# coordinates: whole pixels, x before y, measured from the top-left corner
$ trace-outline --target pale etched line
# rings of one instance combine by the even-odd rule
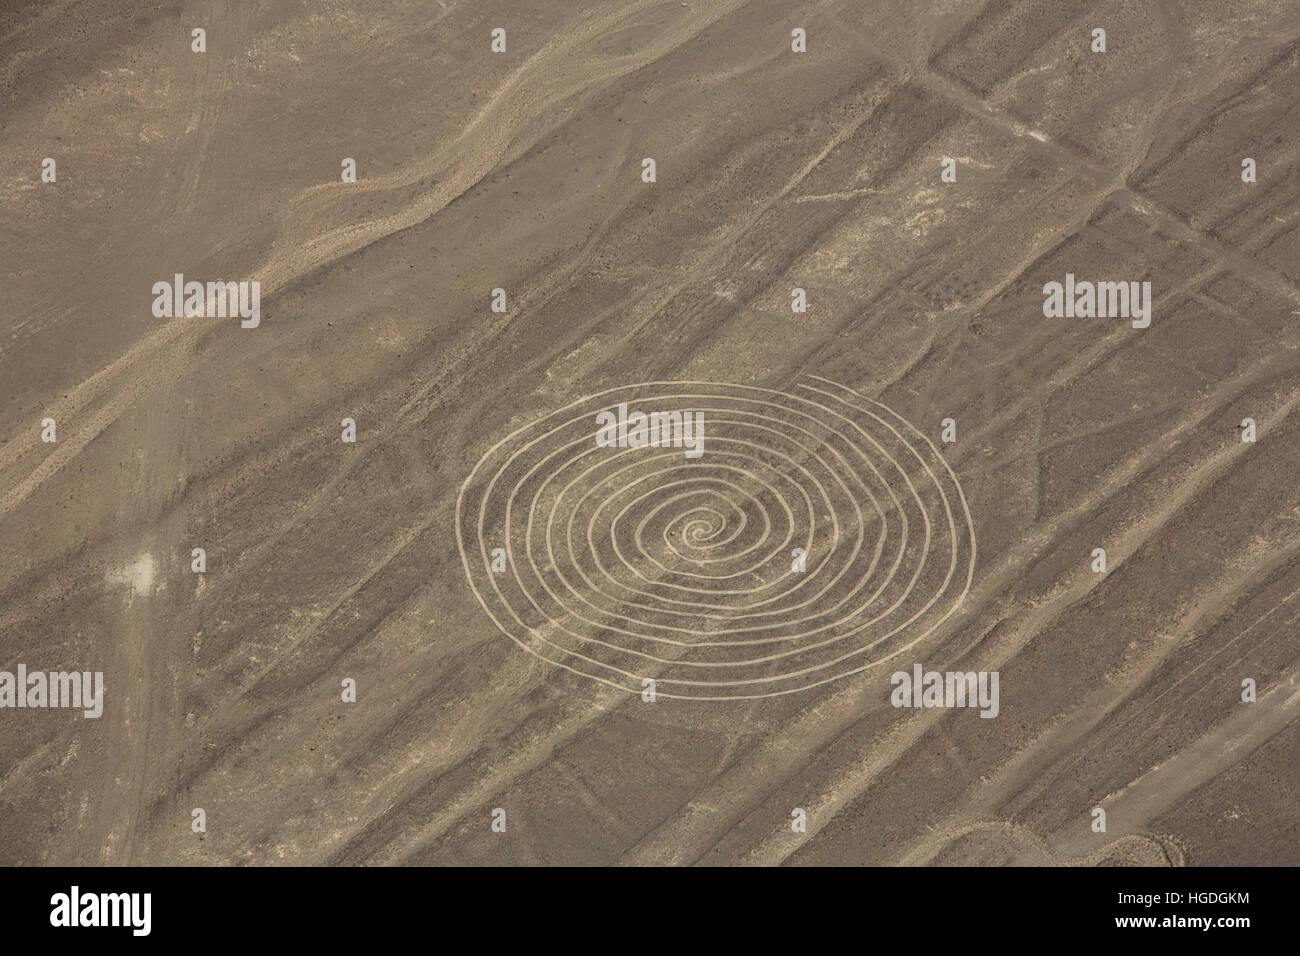
[[[925,736],[941,717],[938,711],[922,712],[888,734],[885,760],[874,755],[844,774],[844,780],[824,799],[818,813],[809,812],[807,833],[800,835],[784,834],[766,839],[749,854],[750,861],[772,866],[784,861],[818,833],[842,807],[862,793],[878,776]],[[1138,543],[1152,539],[1192,498],[1222,475],[1251,446],[1237,442],[1191,470],[1175,493],[1164,498],[1157,511],[1128,532],[1124,537]],[[985,667],[991,670],[998,669],[1018,654],[1047,625],[1097,587],[1098,576],[1091,575],[1047,603],[1035,607]],[[1023,543],[1002,559],[996,573],[986,579],[987,587],[997,587],[1017,564],[1021,552],[1040,546],[1074,519],[1092,510],[1113,494],[1113,490],[1097,491],[1039,532],[1035,539]],[[1106,489],[1124,488],[1160,451],[1151,447],[1135,457],[1116,480],[1104,483]],[[1300,408],[1300,392],[1296,393],[1262,426],[1266,433]],[[1194,411],[1170,433],[1176,437],[1211,413]],[[1124,553],[1131,554],[1138,546],[1133,543]]]
[[[585,18],[580,30],[568,32],[536,53],[497,90],[490,101],[443,152],[445,164],[436,160],[346,186],[349,194],[370,189],[390,190],[417,183],[446,168],[450,174],[401,211],[365,222],[341,226],[311,238],[289,243],[288,251],[275,249],[250,280],[260,282],[264,297],[305,274],[394,233],[430,218],[490,172],[510,150],[514,122],[603,79],[617,78],[663,56],[742,3],[716,3],[709,6],[706,17],[694,18],[675,33],[664,33],[655,44],[620,57],[611,57],[605,73],[594,77],[574,58],[574,75],[548,98],[537,92],[545,86],[528,84],[526,75],[549,56],[567,62],[561,55],[636,13],[657,5],[652,2],[632,6],[616,5],[604,16]],[[0,516],[8,513],[101,433],[155,383],[150,377],[140,375],[126,380],[110,404],[39,464],[27,478],[0,497]],[[70,394],[46,410],[57,421],[71,418],[112,383],[111,379],[143,358],[151,357],[182,333],[191,339],[216,326],[215,320],[173,322],[139,340],[128,352],[74,388]],[[40,446],[34,434],[27,433],[0,448],[0,471]],[[340,186],[331,182],[311,187],[299,197],[308,203],[319,192],[332,197]],[[510,108],[511,96],[521,89],[528,102],[540,97],[544,102]],[[500,118],[494,115],[498,102],[503,104]],[[456,157],[474,156],[473,164]]]

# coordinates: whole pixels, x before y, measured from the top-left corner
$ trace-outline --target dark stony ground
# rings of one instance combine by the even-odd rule
[[[830,2],[463,0],[17,1],[0,13],[0,670],[102,670],[105,712],[0,709],[0,863],[1300,864],[1296,731],[1300,713],[1300,99],[1300,7],[1282,0]],[[642,698],[529,654],[485,613],[462,560],[456,498],[477,463],[510,433],[589,395],[645,381],[738,383],[790,394],[817,375],[885,404],[937,446],[967,500],[979,546],[968,594],[899,658],[793,694],[727,701]],[[890,707],[891,670],[925,667],[1000,672],[1000,713]],[[174,276],[261,282],[261,326],[226,318],[154,318],[151,285]],[[1044,318],[1042,285],[1065,277],[1152,283],[1153,320]],[[339,182],[342,158],[356,159],[358,182]],[[791,313],[792,288],[807,290],[808,312]],[[193,547],[207,550],[207,572],[190,573]],[[57,159],[57,182],[41,182],[42,158]],[[942,419],[956,420],[957,443],[940,443]],[[340,441],[341,419],[357,421],[356,444]],[[1257,160],[1257,183],[1242,183],[1242,158]],[[507,312],[491,312],[492,289],[507,289]],[[807,53],[791,52],[793,28],[807,30]],[[1107,549],[1107,573],[1091,571],[1093,548]],[[1107,833],[1090,829],[1093,807],[1107,810]],[[1093,28],[1106,29],[1107,52],[1090,52]],[[192,28],[206,29],[207,52],[190,50]],[[507,29],[506,53],[489,50],[496,26]]]

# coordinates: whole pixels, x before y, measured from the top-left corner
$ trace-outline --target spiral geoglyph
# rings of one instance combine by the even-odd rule
[[[576,673],[637,693],[653,678],[656,696],[707,700],[761,698],[807,689],[875,667],[922,643],[957,609],[971,586],[976,546],[972,519],[958,481],[930,439],[885,406],[825,379],[810,376],[789,392],[749,386],[688,381],[643,383],[610,390],[579,400],[513,432],[489,449],[465,481],[457,501],[457,533],[466,573],[477,598],[501,631],[531,653]],[[692,411],[704,416],[703,454],[692,459],[679,447],[603,447],[596,442],[598,415],[621,405],[647,413]]]

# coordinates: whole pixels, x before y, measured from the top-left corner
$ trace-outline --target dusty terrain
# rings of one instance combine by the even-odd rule
[[[1300,211],[1300,7],[1282,0],[830,2],[467,0],[8,0],[0,25],[0,669],[103,671],[105,712],[0,708],[0,864],[1300,864]],[[736,395],[773,394],[768,433],[743,420],[711,427],[705,456],[645,455],[700,486],[594,471],[566,498],[507,467],[523,495],[508,519],[476,478],[497,468],[492,449],[587,400],[646,383],[712,397],[669,404],[737,411]],[[861,516],[855,507],[907,488],[843,422],[799,417],[810,386],[897,416],[899,441],[916,450],[917,499]],[[891,707],[889,673],[913,667],[1000,673],[1000,713]],[[151,285],[175,275],[261,283],[261,325],[208,317],[155,318]],[[1065,277],[1152,282],[1153,320],[1045,318],[1042,287]],[[921,610],[895,637],[849,645],[852,667],[807,644],[837,606],[867,605],[875,581]],[[747,601],[789,586],[771,575],[815,521],[806,592],[786,593],[770,621],[789,658],[755,654]],[[519,587],[496,599],[480,554],[500,541]],[[531,508],[611,530],[594,543],[562,522],[524,529]],[[563,583],[595,602],[585,624],[575,602],[527,603]],[[693,577],[716,556],[743,587]],[[617,629],[596,668],[566,666]],[[668,634],[687,635],[648,670],[648,650]],[[666,680],[654,703],[637,692],[642,674]],[[578,581],[609,563],[610,588]],[[1241,158],[1257,160],[1258,182],[1242,182]],[[1107,52],[1090,51],[1092,28],[1106,29]]]

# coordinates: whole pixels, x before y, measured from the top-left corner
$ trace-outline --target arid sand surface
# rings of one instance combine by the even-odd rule
[[[49,0],[8,0],[0,20],[0,670],[103,672],[103,710],[0,708],[0,864],[1300,864],[1300,6],[1285,0],[875,0],[794,4],[772,0]],[[704,456],[647,448],[615,460],[590,441],[600,395],[646,407],[669,393],[668,409],[708,408]],[[1151,283],[1151,321],[1044,316],[1044,287],[1066,278]],[[999,712],[890,706],[894,670],[998,673]],[[153,285],[185,279],[260,283],[261,317],[155,316]],[[895,598],[908,609],[892,637],[867,618]],[[538,426],[573,406],[580,421],[553,437]],[[498,451],[537,438],[527,469]],[[504,576],[485,566],[496,544],[510,553]],[[750,617],[749,599],[772,594],[769,618]],[[518,492],[509,515],[490,473]],[[652,703],[638,691],[643,675],[663,682]],[[806,578],[789,565],[808,534]]]

